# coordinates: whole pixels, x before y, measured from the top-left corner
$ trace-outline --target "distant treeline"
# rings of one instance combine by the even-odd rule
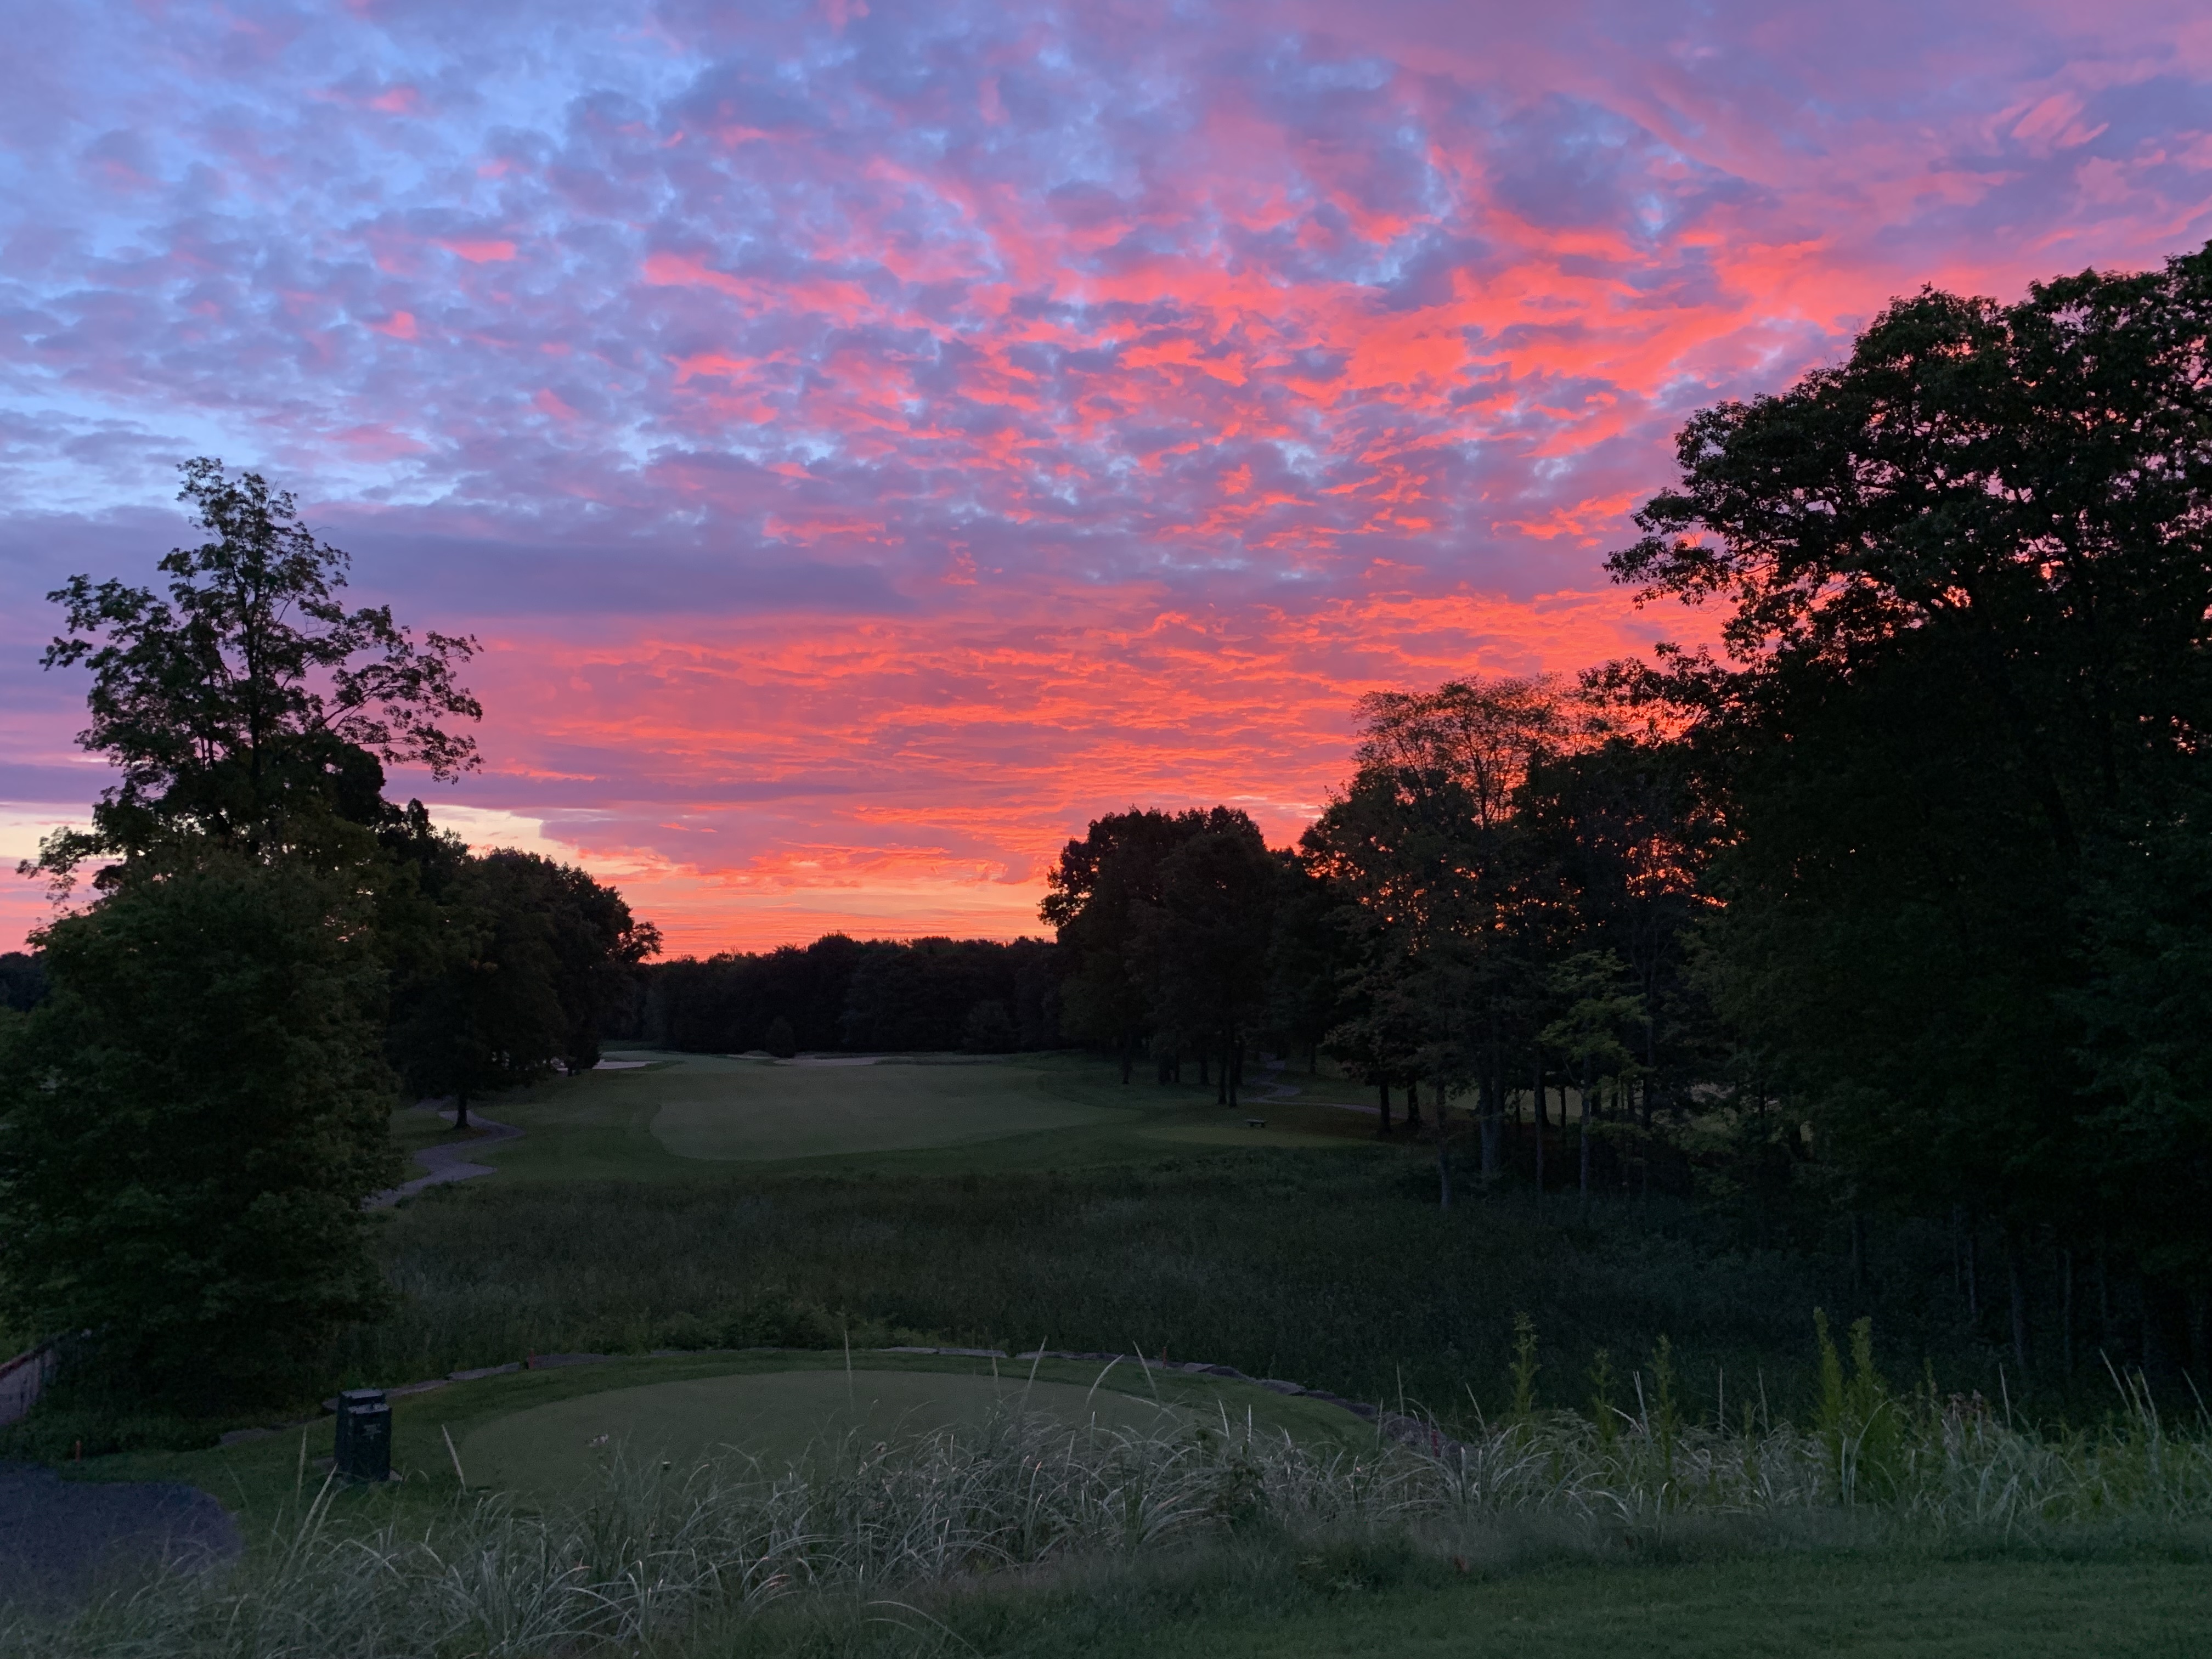
[[[1059,946],[1033,939],[1006,942],[927,938],[908,941],[860,941],[833,933],[808,946],[667,961],[639,969],[639,993],[623,1036],[659,1048],[695,1052],[898,1051],[1006,1052],[1059,1046]]]

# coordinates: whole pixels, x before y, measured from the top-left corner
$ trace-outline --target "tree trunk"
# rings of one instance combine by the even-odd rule
[[[1849,1215],[1850,1273],[1851,1291],[1855,1298],[1863,1297],[1865,1284],[1866,1230],[1863,1213],[1854,1209]]]
[[[1125,1032],[1121,1046],[1121,1083],[1126,1086],[1131,1080],[1134,1046],[1133,1034]]]
[[[2100,1238],[2096,1259],[2100,1348],[2108,1356],[2116,1345],[2112,1310],[2108,1255],[2105,1243]]]
[[[1231,1104],[1233,1097],[1231,1085],[1232,1066],[1231,1041],[1225,1030],[1221,1037],[1224,1045],[1220,1059],[1217,1087],[1217,1104],[1225,1106]]]
[[[2141,1340],[2140,1370],[2148,1377],[2162,1377],[2166,1369],[2166,1346],[2160,1331],[2157,1300],[2152,1284],[2137,1273],[2136,1279],[2140,1311]]]
[[[1537,1207],[1540,1214],[1545,1187],[1545,1145],[1547,1128],[1546,1091],[1547,1085],[1544,1068],[1540,1058],[1535,1067],[1532,1099],[1534,1133],[1534,1170]]]
[[[1436,1139],[1440,1188],[1440,1208],[1447,1212],[1450,1208],[1452,1194],[1449,1157],[1448,1115],[1443,1092],[1440,1087],[1435,1091],[1437,1127]]]
[[[2070,1379],[2075,1372],[2074,1336],[2075,1333],[2074,1257],[2072,1250],[2069,1248],[2061,1249],[2062,1316],[2062,1359],[2066,1376]]]
[[[1239,1103],[1239,1086],[1241,1083],[1243,1049],[1243,1039],[1232,1030],[1226,1035],[1224,1071],[1226,1084],[1227,1104],[1233,1109]]]
[[[1592,1147],[1590,1133],[1590,1099],[1586,1066],[1577,1101],[1578,1113],[1578,1204],[1586,1210],[1591,1189],[1592,1162]]]
[[[1386,1138],[1391,1128],[1391,1109],[1390,1087],[1388,1079],[1385,1075],[1378,1080],[1378,1091],[1380,1117],[1380,1133]]]
[[[1503,1118],[1500,1080],[1493,1072],[1485,1076],[1478,1085],[1478,1109],[1480,1115],[1480,1132],[1481,1176],[1486,1188],[1494,1182],[1499,1169],[1503,1137]]]
[[[1418,1137],[1423,1127],[1423,1121],[1420,1115],[1417,1079],[1409,1077],[1405,1084],[1406,1108],[1406,1119],[1410,1132]]]
[[[469,1096],[465,1086],[456,1091],[456,1115],[454,1127],[457,1132],[467,1130],[471,1127],[469,1114]]]
[[[1966,1288],[1970,1322],[1978,1328],[1979,1311],[1978,1273],[1978,1219],[1970,1207],[1966,1213],[1965,1262]]]
[[[2032,1371],[2028,1320],[2028,1306],[2025,1255],[2015,1224],[2008,1222],[2003,1224],[2002,1239],[2005,1247],[2012,1345],[2016,1362],[2024,1377]]]

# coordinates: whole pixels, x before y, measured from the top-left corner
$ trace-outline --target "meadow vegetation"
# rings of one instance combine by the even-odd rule
[[[1510,1396],[1516,1314],[1534,1321],[1552,1404],[1580,1402],[1582,1376],[1602,1347],[1626,1378],[1668,1338],[1680,1387],[1703,1413],[1764,1389],[1774,1412],[1796,1416],[1813,1397],[1812,1312],[1874,1318],[1887,1349],[1916,1371],[1930,1363],[1945,1390],[2011,1400],[2026,1416],[2094,1418],[2113,1397],[2087,1331],[2077,1371],[2021,1378],[1954,1277],[1954,1239],[1933,1224],[1887,1228],[1853,1265],[1842,1225],[1820,1249],[1759,1242],[1739,1218],[1662,1194],[1535,1195],[1516,1182],[1441,1211],[1432,1148],[1377,1139],[1374,1115],[1332,1104],[1353,1091],[1343,1080],[1291,1079],[1303,1097],[1231,1110],[1194,1084],[1117,1083],[1109,1062],[1036,1056],[1019,1063],[1038,1109],[1085,1108],[1092,1121],[981,1141],[773,1163],[708,1163],[674,1157],[652,1131],[670,1100],[708,1100],[726,1083],[732,1112],[760,1110],[760,1079],[824,1081],[917,1130],[939,1099],[930,1079],[975,1075],[975,1066],[793,1068],[684,1059],[646,1070],[551,1080],[501,1105],[526,1136],[485,1151],[499,1178],[421,1195],[389,1218],[377,1248],[399,1309],[342,1337],[337,1362],[349,1382],[393,1382],[545,1352],[615,1352],[902,1341],[1168,1352],[1379,1401],[1403,1398],[1455,1424]],[[1247,1138],[1243,1148],[1168,1139],[1180,1129]],[[1259,1145],[1285,1128],[1318,1145]]]

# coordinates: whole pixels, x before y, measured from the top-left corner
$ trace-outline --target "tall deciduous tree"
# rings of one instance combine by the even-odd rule
[[[232,478],[214,459],[186,462],[181,495],[207,540],[163,557],[167,593],[78,574],[49,597],[65,610],[65,630],[46,651],[45,665],[88,668],[90,723],[78,741],[115,763],[121,775],[94,809],[91,831],[58,831],[44,843],[37,866],[64,885],[83,859],[133,855],[167,834],[194,833],[259,848],[295,844],[338,823],[374,823],[385,817],[382,763],[418,763],[444,779],[475,764],[473,740],[450,729],[453,720],[480,718],[481,708],[454,677],[477,647],[471,638],[428,632],[419,645],[383,605],[347,609],[338,599],[349,559],[301,524],[293,497],[251,471]]]
[[[1810,374],[1784,395],[1703,410],[1680,434],[1681,487],[1654,497],[1638,517],[1646,535],[1611,562],[1645,594],[1723,605],[1726,659],[1675,656],[1656,687],[1678,707],[1727,823],[1711,979],[1724,1012],[1821,1104],[1826,1143],[1868,1189],[1896,1203],[1978,1205],[2004,1224],[2017,1286],[2027,1227],[2078,1217],[2082,1174],[2113,1152],[2092,1129],[2100,1101],[2117,1101],[2116,1128],[2169,1087],[2113,1064],[2099,1039],[2128,1023],[2093,984],[2156,999],[2154,962],[2183,960],[2191,948],[2154,921],[2191,914],[2172,882],[2212,854],[2199,803],[2212,757],[2212,251],[2136,276],[2082,275],[2035,287],[2016,305],[1926,291],[1886,311],[1840,365]],[[2027,1317],[2014,1295],[2014,1343],[2025,1362]],[[2121,910],[2146,920],[2113,938],[2106,921]]]
[[[1218,807],[1160,865],[1158,902],[1140,928],[1157,963],[1152,1024],[1160,1028],[1184,1020],[1211,1034],[1223,1055],[1221,1099],[1235,1106],[1244,1042],[1267,1006],[1268,964],[1274,916],[1285,872],[1249,817],[1238,810]]]
[[[0,1054],[0,1234],[6,1241],[0,1300],[15,1328],[52,1334],[88,1331],[103,1358],[163,1390],[213,1398],[279,1382],[341,1323],[374,1314],[386,1296],[365,1244],[362,1199],[395,1180],[399,1164],[386,1129],[392,1082],[380,1056],[381,969],[370,934],[370,916],[355,884],[302,865],[206,847],[146,857],[94,908],[51,923],[40,936],[52,993],[13,1030]]]
[[[1362,700],[1365,726],[1352,784],[1316,820],[1302,844],[1308,865],[1358,907],[1353,927],[1367,940],[1364,963],[1352,977],[1359,1013],[1337,1033],[1338,1052],[1427,1078],[1443,1093],[1471,1082],[1479,1092],[1483,1168],[1487,1176],[1499,1170],[1504,1103],[1520,1073],[1516,1057],[1533,1057],[1542,1013],[1530,951],[1534,910],[1518,799],[1532,765],[1587,741],[1592,716],[1571,690],[1547,679],[1504,678],[1450,682],[1431,693],[1382,694]]]
[[[1093,820],[1083,839],[1066,843],[1055,866],[1047,875],[1048,894],[1039,907],[1042,919],[1055,927],[1060,943],[1075,957],[1075,967],[1062,983],[1063,1023],[1069,1034],[1114,1045],[1121,1054],[1123,1083],[1128,1082],[1135,1048],[1151,1033],[1160,997],[1147,918],[1159,908],[1163,865],[1177,847],[1204,827],[1205,814],[1133,810]]]

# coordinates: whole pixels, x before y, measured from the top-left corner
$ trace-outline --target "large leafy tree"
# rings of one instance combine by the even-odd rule
[[[384,605],[348,609],[340,599],[349,556],[318,539],[300,520],[294,498],[250,471],[234,477],[204,456],[184,464],[181,496],[207,539],[163,557],[167,596],[119,580],[76,576],[49,597],[64,609],[65,631],[46,651],[45,665],[88,668],[90,722],[78,741],[115,763],[121,775],[94,809],[91,830],[58,832],[44,844],[38,866],[63,884],[85,858],[132,856],[166,836],[190,832],[261,849],[325,839],[333,823],[374,824],[387,814],[381,793],[384,763],[418,763],[444,779],[476,764],[473,741],[451,726],[482,713],[455,674],[477,647],[472,639],[430,631],[418,643]]]
[[[1584,742],[1590,715],[1567,689],[1548,680],[1504,677],[1450,682],[1431,692],[1386,694],[1364,699],[1358,772],[1344,793],[1327,807],[1301,842],[1306,866],[1356,906],[1346,924],[1363,945],[1358,967],[1348,975],[1352,1014],[1334,1036],[1335,1050],[1380,1075],[1426,1076],[1443,1092],[1473,1084],[1480,1092],[1485,1172],[1498,1168],[1503,1106],[1524,1059],[1534,1062],[1543,1013],[1531,948],[1538,939],[1520,797],[1531,766]]]
[[[1891,307],[1861,337],[1845,364],[1813,373],[1784,395],[1705,410],[1680,434],[1682,487],[1653,497],[1637,518],[1645,537],[1612,558],[1615,574],[1646,592],[1729,605],[1723,634],[1739,672],[1711,683],[1739,711],[1823,677],[1845,678],[1872,664],[1939,651],[1955,660],[1974,697],[1931,733],[1997,744],[2062,871],[2071,873],[2100,821],[2140,811],[2197,763],[2212,687],[2204,647],[2212,582],[2212,423],[2205,362],[2212,313],[2212,253],[2196,253],[2148,275],[2085,274],[2038,287],[2014,306],[1929,290]]]
[[[391,1053],[407,1086],[419,1094],[453,1097],[458,1127],[467,1127],[471,1102],[485,1093],[538,1079],[561,1068],[577,1073],[598,1063],[602,1024],[618,998],[629,996],[634,968],[659,948],[658,930],[633,918],[620,896],[581,870],[534,854],[507,849],[474,857],[455,837],[435,830],[416,803],[398,830],[385,836],[410,878],[387,907],[398,969],[391,1024]]]
[[[362,1199],[397,1178],[398,1162],[386,1131],[392,1091],[376,1019],[382,973],[357,885],[292,860],[271,861],[205,846],[145,857],[97,906],[51,923],[40,936],[52,991],[0,1039],[0,1303],[17,1330],[86,1333],[116,1373],[199,1401],[281,1383],[340,1323],[374,1314],[386,1295],[366,1247]]]
[[[1275,915],[1285,878],[1285,867],[1267,848],[1256,825],[1241,810],[1217,807],[1160,865],[1158,902],[1144,919],[1141,931],[1156,962],[1154,1025],[1194,1024],[1218,1043],[1222,1057],[1221,1099],[1236,1105],[1245,1039],[1265,1012],[1268,994],[1267,969]]]
[[[1063,1021],[1069,1034],[1112,1045],[1121,1052],[1123,1083],[1128,1082],[1135,1049],[1152,1032],[1161,1000],[1152,918],[1160,908],[1163,866],[1177,848],[1206,828],[1205,813],[1134,810],[1094,819],[1083,839],[1069,841],[1047,878],[1048,892],[1040,907],[1041,918],[1056,927],[1059,943],[1074,957],[1074,967],[1062,984]]]
[[[1701,1002],[1686,982],[1691,924],[1711,908],[1700,884],[1719,827],[1693,788],[1682,746],[1650,733],[1613,730],[1593,742],[1542,753],[1531,761],[1516,799],[1516,817],[1523,836],[1532,907],[1530,930],[1542,936],[1547,960],[1587,951],[1610,952],[1629,975],[1644,1017],[1634,1046],[1641,1075],[1673,1103],[1685,1102],[1693,1086],[1711,1076]]]
[[[1866,1190],[1904,1204],[1976,1204],[2004,1221],[2012,1247],[2015,1344],[2027,1354],[2019,1262],[2027,1224],[2081,1225],[2082,1173],[2110,1159],[2128,1124],[2182,1122],[2195,1108],[2191,1065],[2117,1065],[2113,1045],[2140,1000],[2167,999],[2203,913],[2160,895],[2212,852],[2202,812],[2212,717],[2212,252],[2136,276],[2087,273],[2036,287],[2014,305],[1929,290],[1893,306],[1861,337],[1846,362],[1808,375],[1784,395],[1703,410],[1680,436],[1680,483],[1638,515],[1644,537],[1611,562],[1643,594],[1724,605],[1724,657],[1674,655],[1650,685],[1690,720],[1689,740],[1726,823],[1711,981],[1724,1009],[1820,1107],[1826,1145]],[[2120,1134],[2089,1133],[2100,1102],[2120,1102],[2103,1121]]]
[[[544,915],[552,956],[555,994],[562,1012],[561,1063],[572,1073],[589,1070],[599,1061],[602,1031],[617,1008],[632,996],[635,968],[660,950],[660,935],[654,925],[635,917],[620,894],[579,867],[519,850],[497,850],[484,855],[485,863],[503,867],[515,898]]]
[[[95,902],[43,931],[48,998],[11,1035],[0,1077],[0,1220],[12,1316],[33,1330],[82,1332],[125,1373],[165,1389],[276,1381],[343,1322],[380,1306],[381,1284],[366,1250],[360,1200],[398,1173],[386,1127],[394,1080],[383,1055],[389,974],[408,924],[421,916],[377,842],[401,817],[382,799],[383,764],[406,760],[447,777],[474,762],[471,743],[447,728],[479,710],[453,677],[473,643],[433,633],[419,646],[385,609],[340,604],[346,558],[306,530],[289,495],[204,458],[186,465],[182,495],[205,539],[161,559],[167,592],[77,576],[52,595],[67,619],[45,663],[88,669],[90,722],[79,741],[118,769],[88,830],[51,837],[37,865],[64,891],[86,858],[105,860]]]

